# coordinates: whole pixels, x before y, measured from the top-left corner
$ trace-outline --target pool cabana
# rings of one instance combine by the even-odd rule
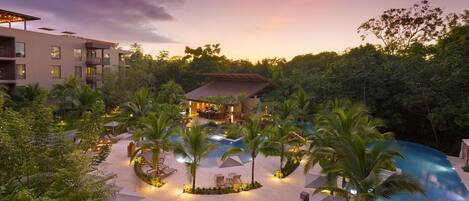
[[[185,95],[189,106],[188,114],[192,116],[197,116],[208,119],[215,120],[222,120],[230,122],[241,120],[246,116],[253,115],[255,106],[260,102],[260,98],[267,92],[276,86],[269,80],[259,74],[241,73],[206,73],[201,75],[208,77],[212,81],[202,86],[191,91]]]

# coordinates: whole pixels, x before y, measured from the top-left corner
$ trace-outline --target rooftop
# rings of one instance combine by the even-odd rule
[[[201,101],[205,101],[206,97],[219,96],[232,96],[234,97],[243,94],[246,98],[251,97],[262,92],[264,90],[270,88],[274,86],[274,84],[264,77],[258,74],[231,73],[207,73],[202,75],[204,75],[213,79],[214,80],[198,88],[191,91],[185,95],[187,99],[192,100]]]
[[[27,21],[40,20],[40,18],[24,14],[14,12],[1,9],[0,10],[0,23],[5,23],[20,22]]]

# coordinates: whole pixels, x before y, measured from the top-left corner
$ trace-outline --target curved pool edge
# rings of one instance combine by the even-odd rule
[[[469,194],[467,184],[462,181],[466,177],[461,177],[458,171],[458,167],[451,162],[446,154],[438,150],[424,145],[411,142],[396,140],[393,145],[405,158],[395,158],[396,163],[396,167],[400,168],[404,174],[407,174],[419,181],[426,192],[425,196],[407,193],[400,193],[392,197],[389,201],[462,201],[469,200]]]

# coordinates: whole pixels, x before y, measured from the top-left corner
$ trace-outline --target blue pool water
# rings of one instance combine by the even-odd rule
[[[402,170],[402,173],[412,176],[420,182],[426,193],[425,197],[419,194],[401,193],[394,196],[390,199],[380,199],[379,201],[469,201],[469,193],[444,153],[423,145],[404,141],[397,141],[394,146],[405,158],[396,158],[396,166]],[[213,140],[214,143],[218,144],[218,148],[210,153],[207,158],[201,162],[201,167],[219,167],[219,159],[230,147],[244,147],[244,142],[240,140],[236,142],[232,142],[227,140]],[[251,161],[249,154],[240,154],[240,158],[242,162],[247,163]],[[177,137],[173,136],[172,141],[177,142]]]
[[[469,193],[454,169],[448,160],[445,154],[429,147],[414,143],[402,141],[398,141],[395,146],[406,159],[396,158],[396,166],[401,169],[404,174],[411,175],[421,183],[425,190],[426,196],[404,193],[400,193],[391,198],[392,201],[465,201],[469,200]]]
[[[223,140],[210,140],[214,143],[218,145],[216,150],[210,152],[206,158],[202,160],[200,166],[203,167],[219,167],[219,160],[223,155],[226,151],[233,147],[237,147],[242,148],[244,147],[244,143],[242,139],[235,142],[230,142],[232,141],[221,139]],[[251,157],[247,153],[243,153],[239,155],[240,160],[244,163],[247,163],[251,161]],[[172,136],[171,142],[178,142],[177,136]],[[184,161],[179,161],[182,162]]]

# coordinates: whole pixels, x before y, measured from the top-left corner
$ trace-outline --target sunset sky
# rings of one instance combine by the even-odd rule
[[[0,8],[41,17],[42,21],[30,22],[29,29],[37,31],[38,27],[49,27],[57,29],[56,34],[66,30],[75,32],[81,36],[118,42],[123,48],[128,48],[129,44],[136,42],[142,44],[146,53],[155,54],[162,50],[169,50],[171,55],[182,55],[186,46],[195,47],[210,43],[221,43],[222,53],[233,59],[248,59],[254,61],[267,57],[283,57],[289,59],[295,55],[325,51],[342,51],[363,43],[355,29],[363,22],[382,13],[386,9],[392,8],[409,7],[417,1],[405,0],[222,0],[69,0],[1,0]],[[434,0],[433,5],[443,8],[447,12],[461,12],[465,9],[469,9],[469,0]]]

